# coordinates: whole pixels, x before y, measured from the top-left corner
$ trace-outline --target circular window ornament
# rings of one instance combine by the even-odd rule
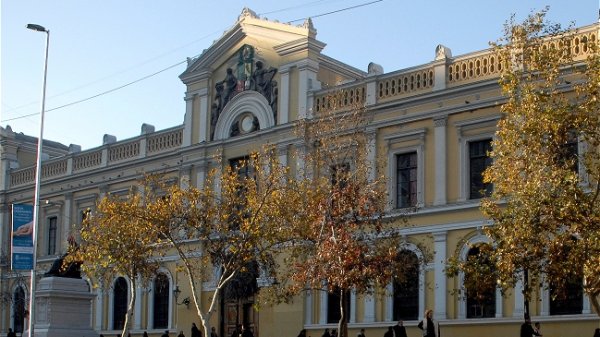
[[[240,123],[242,132],[247,133],[253,131],[255,126],[254,119],[254,117],[252,115],[248,114],[244,116],[243,116]]]

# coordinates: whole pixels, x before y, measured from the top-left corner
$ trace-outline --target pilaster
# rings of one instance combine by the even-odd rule
[[[447,176],[446,157],[447,150],[446,139],[447,116],[443,116],[438,118],[434,118],[434,128],[435,150],[435,190],[434,205],[443,205],[447,203],[446,196]]]
[[[275,124],[285,124],[289,122],[289,110],[290,88],[290,67],[283,67],[280,70],[280,88],[281,90],[279,94],[279,112],[278,114],[279,118],[279,122]]]
[[[447,319],[446,305],[447,287],[445,271],[445,267],[447,244],[447,231],[433,232],[434,242],[434,278],[435,282],[434,295],[434,317],[439,320]]]

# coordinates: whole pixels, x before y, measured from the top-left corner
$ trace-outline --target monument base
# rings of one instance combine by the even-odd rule
[[[92,300],[96,295],[92,294],[86,281],[82,279],[59,277],[44,277],[39,282],[35,296],[36,308],[34,331],[34,337],[98,337],[98,333],[92,329],[92,318],[91,314]]]

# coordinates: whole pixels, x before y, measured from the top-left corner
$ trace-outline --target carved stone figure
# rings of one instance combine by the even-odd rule
[[[215,101],[211,107],[211,122],[210,139],[214,141],[214,134],[216,126],[216,125],[220,112],[218,105]]]
[[[262,61],[256,61],[256,68],[253,74],[250,89],[257,91],[263,95],[267,100],[267,101],[271,102],[271,98],[272,82],[277,70],[276,68],[264,69]]]
[[[222,105],[220,110],[227,104],[236,93],[237,81],[237,79],[233,73],[233,71],[231,68],[227,68],[227,73],[225,79],[221,82],[220,82],[224,87],[224,92],[222,98],[223,105]]]
[[[50,269],[44,275],[44,277],[55,277],[76,278],[81,279],[81,261],[75,261],[68,263],[64,268],[63,265],[66,258],[70,253],[75,251],[79,249],[79,247],[72,236],[68,238],[69,245],[70,247],[67,253],[64,254],[55,260],[52,265]]]

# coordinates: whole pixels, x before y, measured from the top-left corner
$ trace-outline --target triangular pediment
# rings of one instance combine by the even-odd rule
[[[291,25],[259,18],[254,12],[249,9],[245,8],[234,26],[228,30],[197,58],[188,59],[188,67],[179,77],[184,83],[188,84],[211,76],[212,72],[235,55],[243,44],[255,45],[258,40],[262,48],[275,52],[280,46],[299,45],[309,46],[315,50],[320,51],[325,45],[315,39],[316,32],[309,18],[301,25]]]

